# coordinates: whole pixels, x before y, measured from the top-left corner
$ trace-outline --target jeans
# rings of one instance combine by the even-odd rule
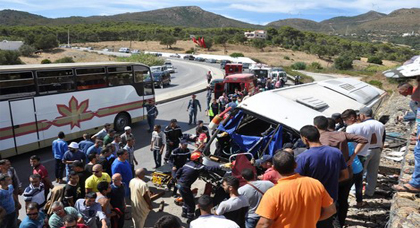
[[[61,159],[55,159],[55,175],[56,179],[62,179],[64,170],[64,165],[65,165],[62,161]]]
[[[260,218],[261,217],[247,217],[245,221],[245,227],[248,228],[255,228]]]
[[[376,149],[369,149],[366,157],[364,162],[362,162],[364,167],[364,173],[366,173],[366,182],[365,195],[369,196],[373,196],[377,183],[377,179],[379,167],[381,152],[383,151],[379,148],[374,148]]]
[[[416,188],[420,188],[420,141],[417,141],[417,143],[414,149],[414,154],[415,164],[414,171],[412,175],[412,178],[409,183],[412,186]],[[419,130],[418,129],[417,135],[419,134]]]
[[[193,124],[196,125],[196,122],[197,110],[189,110],[189,124],[195,123]]]
[[[194,218],[195,206],[195,202],[193,194],[190,188],[190,187],[183,186],[179,184],[178,185],[178,186],[181,196],[183,200],[182,213],[186,215],[188,219],[192,219]]]
[[[345,221],[347,216],[349,206],[348,202],[348,198],[351,187],[352,186],[353,178],[349,178],[351,179],[339,183],[338,195],[337,206],[337,215],[339,223],[341,227],[344,226]]]
[[[362,192],[363,188],[363,170],[362,172],[355,174],[353,174],[352,186],[354,183],[355,187],[355,190],[356,202],[359,203],[363,201],[363,196]]]
[[[154,149],[153,151],[154,159],[156,167],[157,168],[161,166],[161,159],[162,161],[161,156],[160,149]]]
[[[0,228],[17,228],[17,216],[16,212],[12,212],[12,213],[5,215],[5,216],[0,224]]]
[[[155,116],[147,116],[147,119],[149,127],[149,131],[153,131],[155,123]]]

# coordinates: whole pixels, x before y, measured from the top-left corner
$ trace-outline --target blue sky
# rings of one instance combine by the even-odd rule
[[[40,15],[51,18],[75,16],[111,15],[129,12],[138,12],[176,6],[198,6],[205,10],[231,18],[254,24],[265,24],[276,20],[290,18],[300,18],[320,21],[337,16],[354,16],[372,10],[384,13],[389,13],[396,9],[407,8],[420,7],[420,0],[316,0],[250,0],[182,0],[89,0],[0,0],[0,10],[7,9],[11,9],[18,10]]]

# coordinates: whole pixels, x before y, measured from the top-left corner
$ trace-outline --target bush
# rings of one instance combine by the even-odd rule
[[[368,83],[381,89],[382,89],[382,84],[383,86],[382,82],[376,80],[372,80],[368,82]]]
[[[352,64],[353,60],[351,57],[347,56],[339,56],[334,62],[334,67],[339,70],[344,70],[351,69],[353,68]]]
[[[379,64],[382,65],[382,61],[379,57],[375,56],[371,56],[373,57],[369,57],[367,61],[369,63]]]
[[[307,66],[306,67],[306,63],[302,62],[297,62],[291,65],[291,67],[292,69],[297,70],[305,70]]]
[[[26,57],[32,56],[32,55],[36,50],[35,48],[29,45],[23,44],[25,45],[22,45],[19,49],[20,54],[23,56],[28,56]]]
[[[53,62],[55,63],[73,63],[75,62],[72,57],[63,57],[65,58],[58,59]]]
[[[309,67],[309,68],[318,70],[319,69],[323,69],[320,63],[316,62],[312,62]]]
[[[35,38],[34,46],[38,49],[49,49],[54,48],[58,46],[58,42],[56,36],[52,34],[47,34],[49,35],[41,35]]]
[[[186,54],[190,54],[194,53],[194,48],[190,48],[189,50],[185,51]]]
[[[17,51],[4,50],[0,50],[0,65],[8,65],[23,64],[19,57],[19,52]]]
[[[284,56],[285,61],[286,60],[290,60],[290,57],[286,56]]]
[[[43,59],[41,62],[41,64],[48,64],[53,63],[48,59]]]
[[[230,54],[230,57],[235,57],[233,58],[238,57],[244,57],[244,54],[242,53],[235,53],[237,52]]]

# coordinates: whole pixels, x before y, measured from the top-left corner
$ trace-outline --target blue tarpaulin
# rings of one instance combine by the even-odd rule
[[[224,125],[219,125],[218,129],[227,132],[230,136],[235,145],[231,145],[233,151],[245,152],[249,152],[256,156],[257,151],[264,149],[267,144],[270,140],[270,138],[274,135],[265,154],[273,155],[275,151],[282,148],[282,125],[277,130],[273,129],[273,130],[265,136],[255,136],[241,135],[235,132],[238,126],[242,119],[245,115],[245,112],[239,111],[236,116],[235,116]]]

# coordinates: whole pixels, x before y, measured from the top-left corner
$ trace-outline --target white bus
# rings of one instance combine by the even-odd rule
[[[47,64],[0,66],[0,157],[4,158],[49,146],[57,136],[58,132],[63,131],[66,135],[66,141],[81,137],[85,133],[93,133],[99,130],[106,123],[112,123],[117,131],[122,131],[126,125],[143,120],[146,115],[145,105],[155,99],[152,81],[149,67],[143,64],[118,62],[100,62],[95,63],[81,63]]]

